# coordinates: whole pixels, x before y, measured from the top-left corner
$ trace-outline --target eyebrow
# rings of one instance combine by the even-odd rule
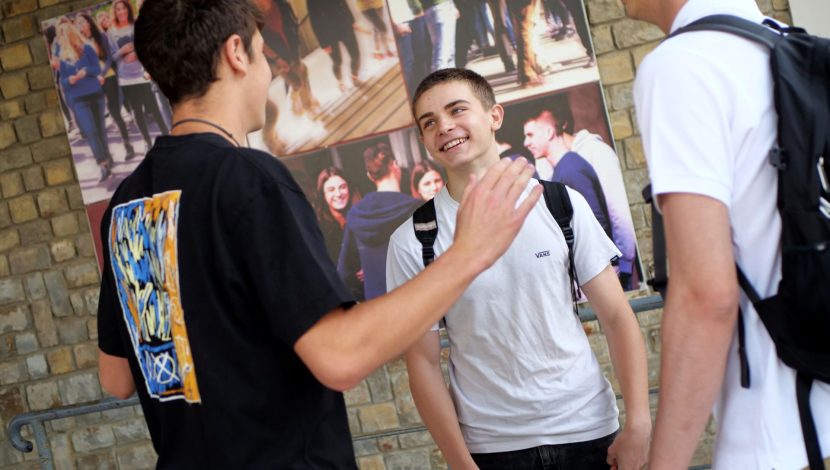
[[[451,102],[445,105],[443,109],[448,109],[458,104],[462,103],[469,104],[469,101],[461,99],[459,99]],[[433,116],[435,114],[432,112],[427,112],[416,118],[418,119],[415,120],[420,124],[421,120],[427,117]]]

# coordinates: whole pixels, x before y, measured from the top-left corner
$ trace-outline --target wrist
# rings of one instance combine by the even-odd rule
[[[464,248],[459,244],[453,244],[442,256],[436,259],[436,261],[445,257],[445,262],[450,263],[454,268],[454,273],[458,278],[467,280],[467,282],[472,282],[472,280],[492,265],[479,253]]]
[[[629,414],[626,415],[626,419],[623,430],[630,430],[631,432],[651,434],[652,429],[652,423],[650,415],[647,411],[643,413]]]

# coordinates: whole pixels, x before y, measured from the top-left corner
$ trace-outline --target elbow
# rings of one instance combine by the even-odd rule
[[[135,392],[135,387],[132,382],[128,383],[121,381],[109,380],[103,376],[99,376],[100,383],[104,392],[121,400],[131,397]]]
[[[323,366],[319,366],[311,369],[312,374],[325,386],[333,390],[344,392],[353,388],[359,384],[371,371],[364,370],[351,361],[339,360],[332,360]]]
[[[737,314],[739,298],[739,289],[736,281],[717,284],[711,284],[697,288],[693,286],[685,287],[679,283],[670,287],[670,296],[675,289],[677,293],[675,304],[684,309],[691,307],[696,313],[699,318],[716,322],[728,323],[733,322]]]

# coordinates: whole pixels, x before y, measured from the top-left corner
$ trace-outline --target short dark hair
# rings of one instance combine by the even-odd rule
[[[366,149],[363,154],[365,166],[370,179],[374,182],[388,175],[391,163],[394,162],[394,156],[389,145],[383,142],[381,142]]]
[[[217,80],[216,71],[223,43],[234,34],[239,35],[249,56],[253,55],[251,44],[256,31],[262,24],[262,12],[249,0],[146,0],[142,6],[139,17],[135,25],[135,48],[139,59],[149,74],[172,104],[178,104],[184,99],[204,96],[211,84]]]
[[[495,94],[492,88],[485,78],[475,72],[467,69],[455,68],[446,68],[434,72],[429,75],[420,82],[415,91],[412,102],[412,111],[414,116],[415,110],[415,105],[423,94],[434,87],[441,84],[453,81],[459,81],[467,83],[482,105],[485,109],[489,109],[496,104]]]
[[[561,99],[556,100],[550,110],[555,122],[556,129],[559,134],[565,133],[570,134],[574,134],[574,119],[571,107],[566,97],[562,97]]]

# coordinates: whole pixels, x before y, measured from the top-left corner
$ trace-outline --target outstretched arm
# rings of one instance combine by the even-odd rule
[[[386,295],[355,306],[347,310],[340,308],[329,312],[295,343],[294,349],[315,376],[324,384],[334,389],[345,390],[352,387],[382,364],[401,354],[425,333],[448,310],[478,274],[493,264],[506,250],[520,229],[528,213],[541,195],[540,185],[520,205],[516,205],[534,170],[523,158],[511,163],[504,160],[494,165],[480,181],[476,182],[473,176],[466,188],[458,214],[454,243],[447,251],[426,269],[410,281]]]

